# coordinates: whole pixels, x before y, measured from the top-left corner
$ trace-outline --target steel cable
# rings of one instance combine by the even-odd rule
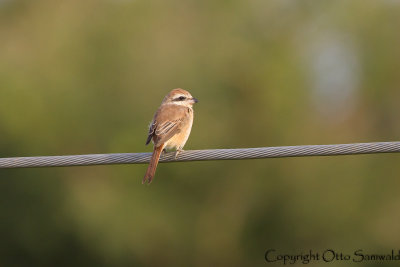
[[[400,153],[400,142],[375,142],[373,143],[362,143],[346,144],[324,145],[287,146],[273,147],[249,148],[223,149],[195,150],[182,151],[177,159],[174,158],[174,152],[163,153],[159,162],[203,161],[210,160],[230,160],[253,159],[270,158],[293,157],[318,156],[352,155],[357,154],[394,153]],[[83,166],[96,165],[119,164],[137,164],[148,163],[152,153],[114,153],[112,154],[97,154],[79,155],[57,156],[22,157],[0,158],[0,168],[18,168],[41,167]]]

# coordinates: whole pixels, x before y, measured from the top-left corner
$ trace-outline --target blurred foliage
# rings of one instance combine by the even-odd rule
[[[165,94],[176,86],[187,89],[201,101],[195,107],[195,122],[186,149],[224,148],[387,141],[399,140],[400,86],[400,2],[396,0],[314,1],[273,0],[179,1],[104,0],[100,1],[0,0],[0,157],[151,151],[144,146],[148,124]],[[143,186],[140,182],[147,166],[136,165],[8,170],[0,170],[0,266],[263,266],[265,249],[274,248],[286,253],[331,248],[349,252],[360,248],[372,252],[384,252],[399,248],[400,235],[399,154],[160,164],[152,186]]]

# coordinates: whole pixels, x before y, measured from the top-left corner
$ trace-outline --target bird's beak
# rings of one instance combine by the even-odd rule
[[[194,103],[198,103],[198,100],[196,98],[192,98],[192,100]]]

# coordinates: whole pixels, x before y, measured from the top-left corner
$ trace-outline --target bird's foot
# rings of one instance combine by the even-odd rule
[[[180,153],[184,150],[180,148],[178,148],[175,153],[174,157],[175,161],[178,157],[179,153]]]

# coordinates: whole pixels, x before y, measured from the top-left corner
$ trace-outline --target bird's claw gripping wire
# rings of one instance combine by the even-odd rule
[[[179,153],[183,152],[184,150],[180,148],[178,148],[175,153],[174,157],[175,161],[178,157]]]

